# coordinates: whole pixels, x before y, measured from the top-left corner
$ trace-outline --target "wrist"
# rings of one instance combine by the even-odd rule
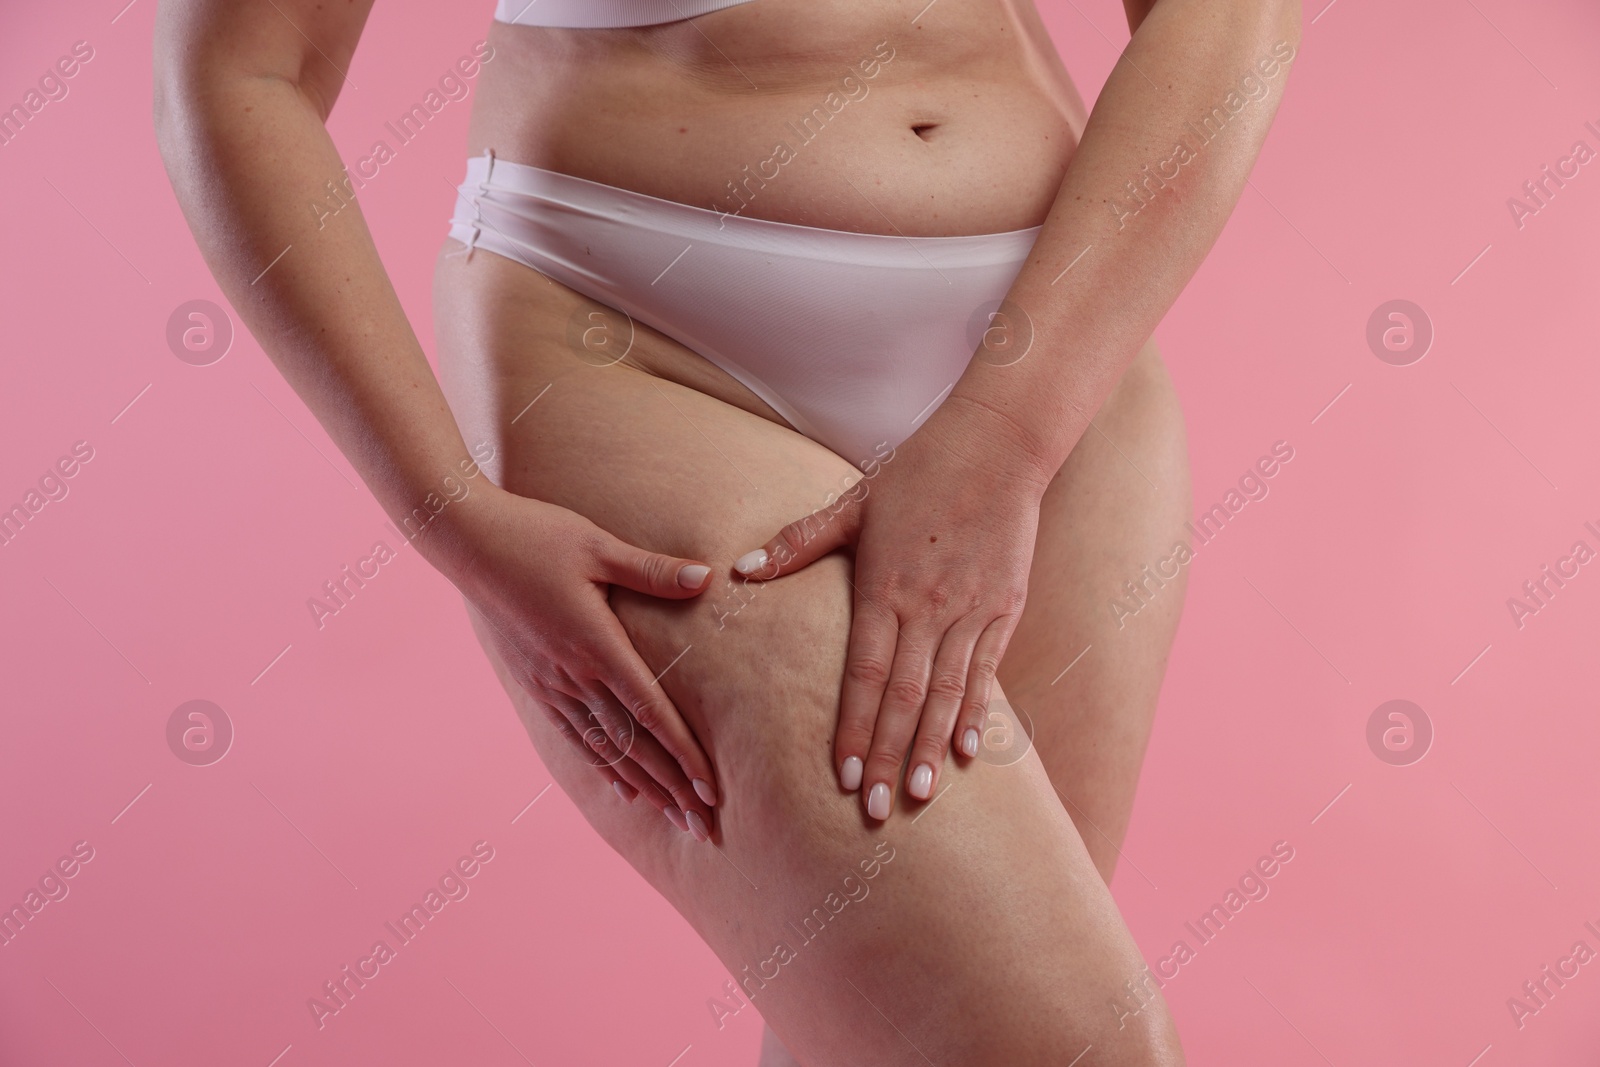
[[[497,486],[471,460],[461,460],[457,470],[441,477],[435,486],[412,491],[408,509],[391,514],[391,521],[396,529],[433,567],[461,588],[467,576],[475,571],[482,554],[481,548],[494,525],[504,500],[513,495]]]
[[[991,479],[996,471],[1002,473],[1010,484],[1027,487],[1041,497],[1064,461],[1065,455],[1056,458],[1049,444],[1037,433],[1018,419],[993,403],[953,391],[924,428],[938,420],[938,435],[945,437],[945,446],[974,457],[975,466]]]

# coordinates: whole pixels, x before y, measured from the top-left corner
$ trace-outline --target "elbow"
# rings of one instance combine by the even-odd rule
[[[182,88],[165,81],[158,70],[154,83],[152,103],[152,120],[157,148],[174,188],[184,188],[179,177],[187,171],[184,160],[194,159],[196,123],[192,120],[195,113],[193,97]]]
[[[152,120],[159,149],[170,170],[179,158],[192,156],[225,127],[249,124],[241,115],[260,105],[275,109],[287,95],[325,123],[332,104],[315,80],[302,77],[305,64],[303,52],[289,40],[246,41],[210,20],[212,13],[185,4],[163,3],[159,9],[152,53]],[[253,117],[263,122],[263,113]]]
[[[206,93],[207,77],[192,40],[173,23],[169,4],[163,4],[159,12],[152,50],[152,121],[159,151],[170,171],[200,128],[201,103]]]
[[[152,117],[160,148],[164,157],[192,99],[197,80],[195,76],[197,42],[201,36],[197,31],[195,12],[169,0],[162,0],[157,9],[152,45]]]
[[[159,149],[164,159],[169,159],[182,108],[182,91],[171,85],[158,52],[153,79],[152,106],[152,121]]]
[[[153,80],[152,119],[157,147],[168,174],[176,189],[188,188],[189,183],[183,179],[192,177],[208,155],[208,146],[212,139],[212,129],[207,120],[207,88],[204,82],[187,74],[173,64],[165,64],[158,58]]]

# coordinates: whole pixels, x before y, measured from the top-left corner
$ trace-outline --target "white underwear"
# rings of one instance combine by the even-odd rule
[[[506,162],[488,154],[469,160],[450,227],[451,238],[523,264],[680,342],[741,382],[798,430],[856,465],[903,441],[943,401],[971,361],[997,308],[1029,255],[1040,227],[987,235],[910,237],[865,234],[766,221],[682,204],[535,167]]]
[[[528,26],[583,28],[613,28],[652,25],[681,20],[749,2],[749,0],[499,0],[494,17],[496,21]]]

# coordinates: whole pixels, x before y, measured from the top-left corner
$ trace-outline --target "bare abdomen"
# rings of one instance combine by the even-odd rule
[[[495,54],[483,69],[468,143],[471,155],[492,148],[499,157],[701,207],[787,223],[873,233],[925,236],[1003,232],[1039,225],[1048,212],[1085,120],[1083,105],[1031,10],[1020,16],[999,0],[941,0],[920,23],[911,22],[927,0],[756,0],[699,19],[636,30],[557,30],[495,24],[489,38]]]

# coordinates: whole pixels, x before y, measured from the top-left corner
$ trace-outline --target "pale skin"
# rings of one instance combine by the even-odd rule
[[[211,1],[164,4],[157,37],[157,130],[182,205],[227,295],[392,516],[403,517],[468,455],[465,440],[494,442],[497,457],[416,545],[464,592],[473,624],[550,773],[596,828],[703,936],[734,976],[773,975],[774,942],[792,949],[753,1003],[770,1026],[763,1062],[1064,1064],[1092,1045],[1087,1064],[1181,1063],[1182,1053],[1160,998],[1133,1015],[1111,1007],[1144,966],[1106,887],[1116,864],[1181,602],[1181,577],[1119,629],[1109,603],[1145,564],[1167,556],[1189,513],[1181,414],[1150,334],[1214,242],[1262,142],[1288,71],[1135,215],[1118,218],[1124,183],[1170,155],[1184,121],[1215,106],[1279,42],[1298,43],[1298,10],[1292,3],[1128,3],[1134,36],[1089,121],[1031,8],[1020,2],[945,0],[912,22],[925,5],[759,1],[683,23],[623,32],[493,27],[467,149],[705,207],[730,207],[724,184],[826,91],[841,69],[890,39],[897,57],[873,80],[872,93],[743,209],[747,215],[830,228],[911,236],[997,232],[1044,224],[1010,301],[1024,309],[1036,335],[1027,357],[1014,365],[981,361],[830,526],[768,583],[748,586],[730,568],[859,474],[699,356],[642,326],[624,363],[602,368],[577,358],[567,321],[593,304],[525,266],[446,241],[436,274],[440,388],[390,288],[357,207],[317,230],[307,206],[341,170],[324,128],[368,6]],[[1026,755],[1008,765],[959,753],[962,734],[1008,702],[1024,711],[1035,729]],[[842,875],[894,852],[814,941],[789,926],[825,904]],[[598,721],[628,750],[587,750],[578,737]],[[318,255],[292,255],[249,284],[286,244],[315,241]]]

